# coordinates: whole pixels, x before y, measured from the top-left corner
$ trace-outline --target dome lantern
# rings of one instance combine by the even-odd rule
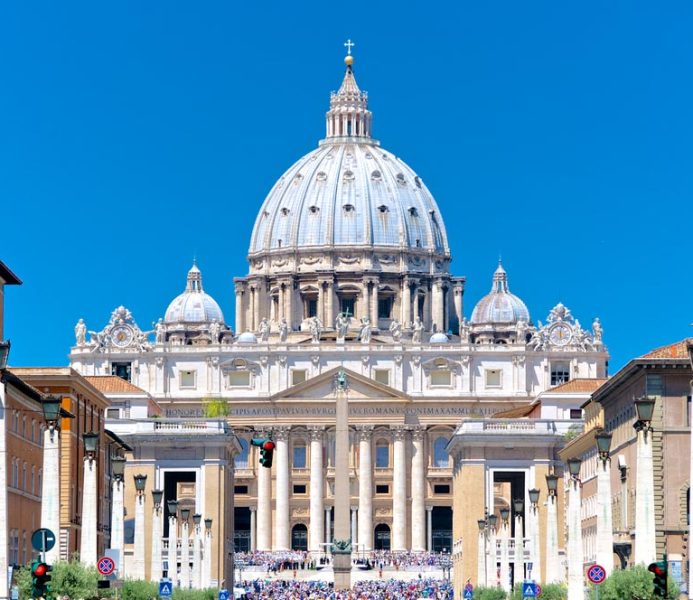
[[[223,314],[218,304],[212,297],[205,293],[203,289],[201,272],[195,261],[188,272],[185,291],[174,299],[167,308],[164,319],[165,324],[190,323],[208,324],[214,321],[224,323]]]
[[[473,311],[470,322],[472,326],[485,325],[514,325],[520,321],[530,324],[530,317],[528,309],[521,299],[509,291],[507,273],[500,262],[493,276],[493,281],[490,293],[483,297],[476,305]]]

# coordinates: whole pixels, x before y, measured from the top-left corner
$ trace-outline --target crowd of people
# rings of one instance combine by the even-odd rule
[[[235,552],[234,559],[237,568],[256,567],[261,567],[269,573],[275,573],[286,570],[297,570],[314,569],[321,563],[320,559],[313,558],[307,551],[281,551],[267,552],[263,551],[243,552]]]
[[[429,579],[420,579],[416,581],[367,581],[357,582],[352,590],[336,592],[331,583],[285,580],[243,582],[239,587],[246,591],[239,597],[245,600],[260,600],[264,599],[281,600],[416,600],[423,598],[437,600],[453,600],[454,596],[452,584],[448,581]]]
[[[369,553],[369,560],[379,568],[390,567],[397,569],[409,567],[427,567],[442,568],[450,559],[450,555],[445,553],[419,552],[406,551],[402,552],[398,552],[380,550]]]

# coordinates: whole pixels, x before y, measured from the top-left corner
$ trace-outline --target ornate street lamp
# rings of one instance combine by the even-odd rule
[[[528,490],[529,499],[533,509],[536,510],[540,495],[540,490],[536,488],[535,488]]]
[[[655,404],[655,399],[644,396],[634,402],[637,414],[637,420],[634,425],[634,428],[638,431],[646,430],[645,431],[651,430],[651,425]]]
[[[177,518],[178,506],[178,501],[176,500],[168,500],[167,502],[167,506],[170,517],[175,518]]]
[[[158,510],[161,506],[163,495],[164,494],[163,490],[158,490],[154,489],[153,491],[152,489],[152,498],[154,507],[158,512]]]
[[[552,473],[546,475],[546,481],[549,494],[550,497],[555,497],[557,493],[558,480],[558,476]]]
[[[41,401],[44,418],[48,426],[51,431],[60,426],[61,414],[61,400],[59,396],[47,395]]]
[[[508,507],[504,507],[499,510],[501,518],[504,523],[507,523],[510,514],[510,510]]]
[[[10,339],[5,341],[0,341],[0,375],[6,370],[11,346]]]
[[[479,531],[480,533],[485,531],[486,527],[486,520],[485,518],[483,519],[478,519],[477,523],[478,525]]]
[[[83,440],[84,444],[85,452],[89,460],[94,460],[98,446],[99,434],[94,432],[83,433]]]
[[[119,482],[122,482],[124,477],[124,470],[126,461],[125,457],[115,456],[111,458],[111,469],[114,479]]]
[[[488,517],[488,524],[491,529],[495,529],[497,524],[498,517],[494,514],[490,514]]]
[[[601,430],[595,434],[595,439],[599,455],[599,459],[605,462],[610,461],[610,448],[612,437],[612,433]]]
[[[201,524],[202,516],[202,515],[197,513],[193,515],[193,522],[196,528]]]
[[[513,504],[514,510],[516,516],[520,516],[523,514],[524,510],[524,500],[520,498],[513,500]]]
[[[212,520],[211,518],[207,518],[204,520],[205,526],[205,527],[208,533],[211,532],[212,524]]]
[[[137,492],[138,496],[142,496],[144,492],[146,484],[147,475],[143,474],[138,474],[133,477],[134,478],[135,488]]]
[[[189,519],[190,514],[191,510],[188,508],[181,508],[180,511],[180,517],[183,522],[187,522]]]
[[[582,462],[580,458],[575,457],[568,459],[567,463],[570,474],[573,480],[579,481],[579,477],[580,473],[581,465]]]

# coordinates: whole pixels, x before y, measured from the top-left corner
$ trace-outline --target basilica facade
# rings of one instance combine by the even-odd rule
[[[420,175],[374,140],[367,94],[356,85],[352,56],[347,56],[343,83],[330,97],[325,138],[281,176],[261,205],[250,239],[248,275],[234,279],[235,323],[229,321],[203,284],[202,272],[195,263],[189,271],[180,295],[172,300],[152,331],[141,331],[129,309],[120,306],[92,332],[80,321],[70,359],[72,368],[89,377],[121,376],[132,386],[109,394],[108,425],[133,447],[132,469],[149,468],[150,481],[173,500],[185,492],[193,510],[201,514],[208,510],[212,493],[216,507],[213,534],[227,539],[219,554],[235,549],[325,551],[332,539],[334,492],[335,376],[342,368],[347,375],[351,439],[349,456],[352,541],[355,551],[453,551],[453,510],[467,505],[453,498],[453,457],[465,453],[451,439],[462,422],[486,421],[498,415],[529,414],[541,395],[571,380],[605,378],[608,356],[598,318],[586,329],[560,300],[543,321],[535,321],[523,301],[510,291],[509,277],[501,264],[488,266],[489,292],[466,313],[463,301],[465,278],[450,273],[451,254],[442,212]],[[158,428],[194,428],[212,417],[224,418],[235,434],[232,452],[204,452],[204,438],[180,438],[167,446],[142,433],[154,416]],[[497,478],[480,482],[494,494],[494,481],[524,495],[534,477],[530,456],[526,479],[503,475],[502,453],[489,452]],[[550,403],[551,418],[566,425],[581,423],[580,398]],[[272,469],[261,468],[251,437],[271,437],[276,444]],[[541,457],[544,471],[556,460],[557,436]],[[213,465],[233,475],[232,482],[209,469]],[[483,488],[455,491],[483,498]],[[485,439],[503,448],[502,434]]]

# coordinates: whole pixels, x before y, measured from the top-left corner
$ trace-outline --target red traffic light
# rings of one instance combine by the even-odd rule
[[[655,563],[652,563],[648,568],[648,570],[655,574],[657,576],[664,576],[666,573],[665,569],[664,569]]]
[[[268,440],[266,441],[265,441],[262,447],[263,450],[267,451],[271,451],[275,449],[275,444],[272,440]]]
[[[44,563],[38,563],[35,567],[33,571],[33,575],[37,577],[42,577],[46,575],[48,570],[47,565]]]

